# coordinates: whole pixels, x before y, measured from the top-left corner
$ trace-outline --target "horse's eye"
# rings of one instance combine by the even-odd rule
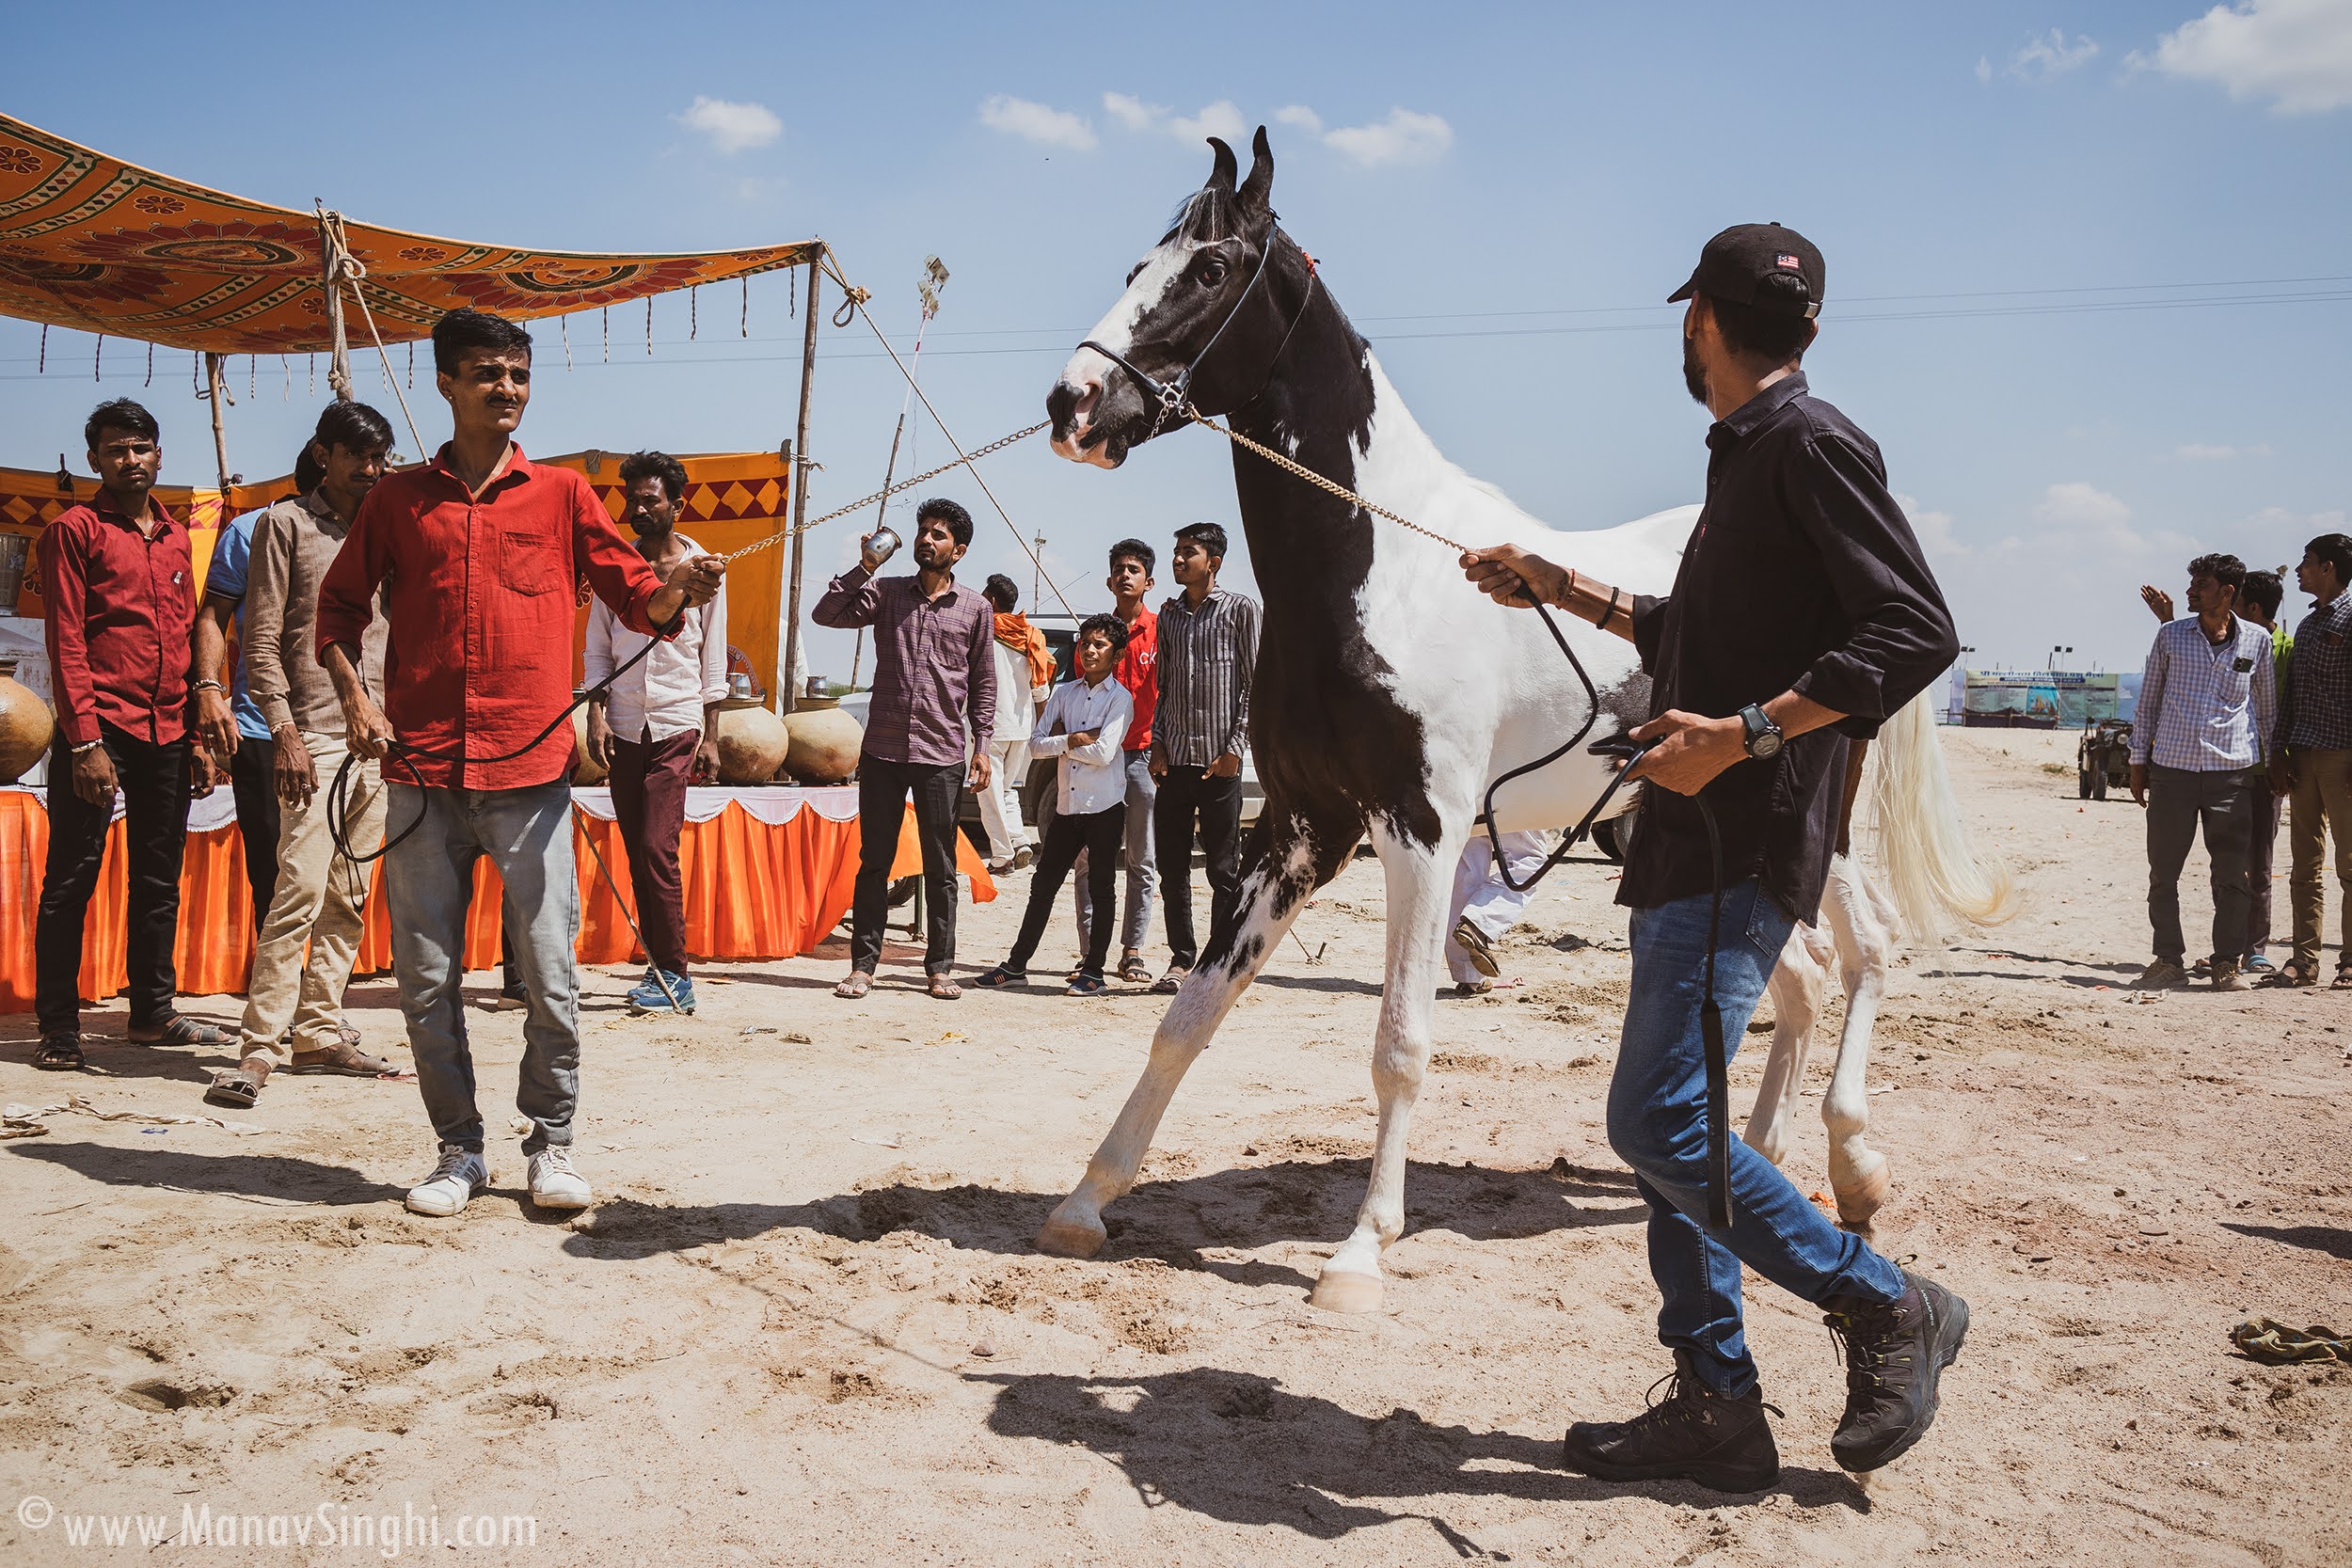
[[[1220,285],[1225,279],[1228,270],[1223,261],[1212,260],[1204,264],[1200,271],[1200,279],[1202,286],[1213,289]]]

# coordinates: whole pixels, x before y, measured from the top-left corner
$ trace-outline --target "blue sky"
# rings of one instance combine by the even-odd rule
[[[2158,5],[1474,7],[758,6],[404,8],[389,27],[369,8],[110,7],[103,32],[65,7],[11,18],[19,57],[51,63],[12,76],[8,112],[117,154],[236,193],[304,208],[314,195],[366,221],[506,243],[577,248],[686,248],[825,236],[902,342],[914,330],[921,262],[935,251],[953,273],[925,362],[925,386],[967,446],[1037,420],[1053,373],[1207,165],[1202,125],[1273,123],[1277,205],[1446,452],[1557,527],[1599,528],[1701,497],[1705,415],[1682,394],[1670,293],[1713,230],[1760,218],[1802,228],[1827,254],[1829,300],[1812,381],[1879,439],[1981,663],[2037,664],[2059,643],[2108,667],[2137,666],[2152,628],[2134,591],[2210,547],[2276,565],[2312,533],[2346,527],[2352,289],[2352,0],[2260,0],[2235,9]],[[754,283],[748,342],[709,295],[692,343],[683,296],[657,303],[651,359],[642,310],[614,313],[612,363],[599,361],[595,317],[574,320],[569,374],[548,323],[527,448],[767,448],[791,433],[800,330],[777,277]],[[1081,610],[1095,608],[1107,543],[1234,513],[1226,453],[1199,433],[1144,448],[1116,475],[1058,464],[1037,440],[990,461],[991,483]],[[54,463],[96,396],[138,392],[144,359],[119,343],[93,386],[88,338],[53,331],[48,375],[35,377],[36,330],[0,321],[0,463]],[[816,387],[818,510],[878,485],[904,388],[861,327],[824,327]],[[303,367],[262,362],[254,399],[239,361],[231,466],[282,472],[317,410]],[[182,356],[164,355],[153,391],[173,481],[209,477],[209,436]],[[1031,574],[968,478],[940,481],[981,519],[970,567]],[[811,539],[819,575],[854,555],[847,530]],[[816,668],[846,673],[846,638],[816,633]],[[948,454],[936,431],[914,426],[917,463]],[[437,401],[419,387],[427,438],[447,430]]]

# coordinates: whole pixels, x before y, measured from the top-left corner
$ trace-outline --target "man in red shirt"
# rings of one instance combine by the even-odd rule
[[[190,796],[212,789],[212,767],[191,745],[189,686],[196,587],[187,530],[150,495],[160,467],[159,428],[150,412],[134,401],[119,400],[100,405],[86,423],[86,443],[101,488],[91,503],[65,510],[43,532],[40,550],[46,641],[56,689],[58,730],[48,783],[49,845],[36,927],[38,1067],[51,1071],[81,1069],[79,978],[87,904],[95,892],[118,790],[123,798],[128,857],[127,946],[130,1039],[144,1043],[221,1047],[234,1036],[176,1012],[175,949],[182,864]]]
[[[427,465],[384,477],[370,493],[320,589],[315,634],[319,659],[335,685],[354,753],[386,759],[386,888],[399,989],[423,1101],[440,1145],[436,1170],[406,1196],[412,1212],[453,1216],[489,1180],[461,994],[464,930],[476,860],[487,856],[504,882],[503,918],[529,1000],[516,1106],[533,1124],[523,1145],[532,1202],[545,1209],[584,1209],[592,1193],[569,1160],[580,1054],[574,952],[580,919],[568,784],[575,584],[583,580],[628,627],[652,637],[675,632],[684,608],[708,602],[723,578],[723,562],[705,554],[679,563],[664,581],[623,537],[581,475],[531,464],[511,438],[530,400],[531,337],[516,323],[462,309],[445,315],[432,333],[438,388],[453,409],[453,436]],[[360,645],[380,586],[389,628],[381,711],[361,683]]]

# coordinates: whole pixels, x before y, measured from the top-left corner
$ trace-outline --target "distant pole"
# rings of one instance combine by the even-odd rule
[[[205,359],[212,428],[215,448],[220,504],[219,521],[225,523],[231,508],[230,499],[230,478],[226,451],[224,404],[229,401],[224,371],[225,356],[207,351]]]
[[[1034,539],[1032,607],[1033,613],[1041,604],[1041,557],[1047,542],[1045,537],[1041,531]]]
[[[806,309],[803,370],[791,483],[794,535],[791,540],[786,636],[778,685],[785,690],[775,710],[781,715],[792,713],[801,693],[789,689],[799,660],[805,536],[798,531],[804,523],[807,510],[808,445],[818,331],[818,308],[822,242],[808,262],[809,298]]]

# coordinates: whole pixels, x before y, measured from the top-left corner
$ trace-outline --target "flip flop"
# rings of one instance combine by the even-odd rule
[[[930,996],[938,1000],[959,1000],[962,993],[961,986],[948,974],[943,972],[930,975],[928,979]]]
[[[37,1069],[50,1071],[79,1071],[87,1066],[78,1035],[60,1035],[40,1039],[32,1063]]]
[[[158,1026],[151,1025],[156,1032],[151,1035],[144,1034],[135,1026],[128,1032],[128,1038],[135,1043],[156,1045],[203,1047],[221,1047],[234,1045],[238,1040],[238,1035],[185,1014],[175,1014]]]
[[[220,1070],[215,1074],[203,1096],[204,1103],[233,1109],[251,1109],[256,1103],[262,1088],[257,1074],[244,1069]]]
[[[838,998],[847,999],[860,999],[866,995],[874,979],[870,973],[862,971],[852,971],[850,974],[834,988],[833,994]]]

